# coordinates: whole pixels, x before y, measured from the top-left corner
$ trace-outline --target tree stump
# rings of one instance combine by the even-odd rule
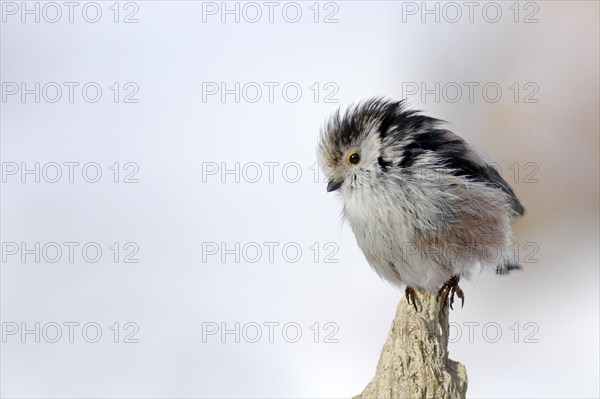
[[[418,290],[417,295],[418,312],[403,297],[398,305],[395,317],[386,342],[383,347],[374,377],[361,394],[357,395],[353,399],[387,398],[466,398],[467,376],[465,367],[458,362],[449,359],[448,354],[449,320],[448,316],[449,310],[447,305],[444,309],[436,298],[437,294]]]

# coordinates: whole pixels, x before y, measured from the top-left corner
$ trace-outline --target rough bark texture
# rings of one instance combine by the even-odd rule
[[[382,349],[375,376],[360,395],[356,395],[354,399],[378,398],[466,398],[467,376],[465,366],[448,358],[448,336],[449,326],[448,315],[449,309],[444,309],[436,299],[436,293],[417,291],[417,302],[420,312],[416,312],[412,304],[408,304],[404,297],[400,302],[388,338]],[[460,307],[460,301],[454,305]]]

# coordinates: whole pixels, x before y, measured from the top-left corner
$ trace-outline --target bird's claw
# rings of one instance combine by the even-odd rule
[[[464,306],[464,293],[458,284],[460,279],[458,276],[453,276],[445,283],[443,285],[438,292],[437,299],[438,301],[441,297],[443,302],[442,302],[444,307],[449,304],[449,308],[453,310],[454,297],[455,293],[457,297],[461,299],[461,308],[465,307]]]
[[[406,287],[405,292],[405,296],[408,304],[410,305],[412,301],[412,304],[416,312],[418,312],[418,308],[416,302],[416,292],[414,289],[410,287]]]

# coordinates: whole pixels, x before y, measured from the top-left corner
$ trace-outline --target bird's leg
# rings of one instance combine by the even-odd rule
[[[414,307],[416,312],[418,312],[416,301],[417,296],[416,295],[416,291],[412,288],[407,286],[405,290],[405,295],[408,305],[409,303],[410,306],[411,302]]]
[[[464,307],[464,294],[462,290],[459,285],[460,276],[454,275],[439,289],[437,297],[438,301],[442,297],[444,307],[449,301],[450,309],[453,309],[454,295],[455,295],[462,300],[461,308]]]

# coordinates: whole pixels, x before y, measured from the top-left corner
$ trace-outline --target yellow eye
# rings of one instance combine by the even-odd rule
[[[360,162],[360,157],[359,153],[355,151],[350,151],[352,152],[348,153],[347,159],[349,163],[356,165],[357,164]]]

